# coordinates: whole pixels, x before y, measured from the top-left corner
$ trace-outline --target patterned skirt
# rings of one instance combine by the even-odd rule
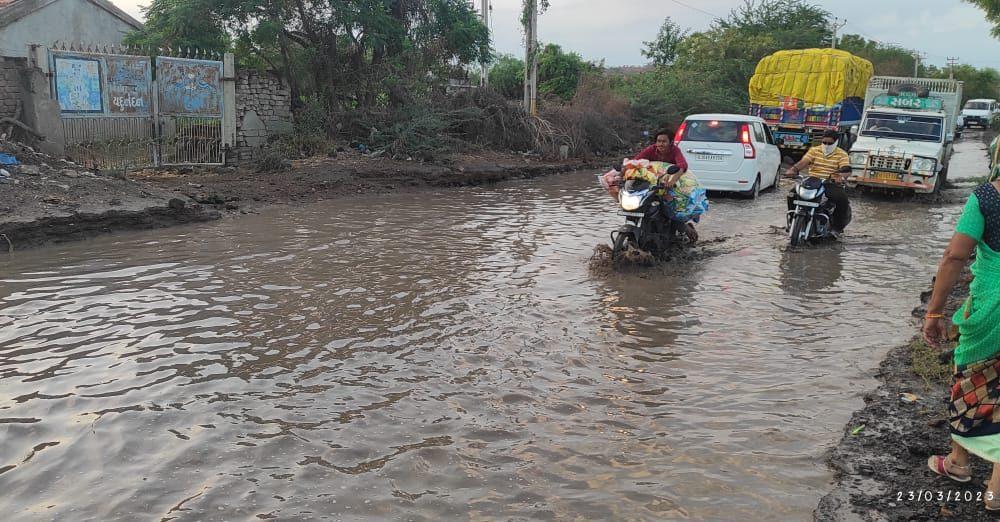
[[[951,390],[951,400],[949,408],[950,426],[952,434],[964,437],[976,437],[996,434],[1000,433],[1000,355],[990,359],[958,368],[954,376],[954,383]]]

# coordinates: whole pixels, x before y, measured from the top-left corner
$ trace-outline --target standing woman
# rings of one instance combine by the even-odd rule
[[[943,314],[947,299],[972,254],[976,253],[969,298],[952,318],[960,334],[959,343],[954,352],[955,372],[949,409],[952,450],[948,456],[933,456],[927,461],[931,471],[959,482],[970,482],[969,452],[993,463],[993,472],[984,497],[987,511],[1000,511],[1000,180],[979,186],[970,198],[957,225],[956,232],[948,246],[940,263],[923,330],[925,340],[932,345],[940,345],[948,338],[948,327]]]

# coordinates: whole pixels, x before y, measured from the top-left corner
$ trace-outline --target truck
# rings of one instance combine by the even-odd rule
[[[852,169],[849,184],[853,186],[922,193],[938,192],[946,180],[963,92],[963,82],[951,79],[938,79],[876,76],[871,78],[865,97],[865,109],[860,127],[851,130],[857,137],[849,153]]]
[[[750,114],[762,118],[770,128],[783,157],[797,160],[812,146],[817,144],[825,130],[837,130],[842,136],[841,146],[846,149],[850,146],[850,128],[860,123],[864,105],[864,95],[873,71],[872,63],[843,50],[829,49],[781,50],[760,60],[749,83]]]

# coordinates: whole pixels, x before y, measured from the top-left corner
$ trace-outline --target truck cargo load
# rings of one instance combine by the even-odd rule
[[[751,106],[750,113],[765,120],[772,129],[778,146],[786,153],[802,153],[817,140],[825,130],[832,129],[845,134],[850,127],[859,123],[864,107],[863,101],[873,70],[872,63],[843,50],[830,49],[782,50],[760,60],[749,84]]]

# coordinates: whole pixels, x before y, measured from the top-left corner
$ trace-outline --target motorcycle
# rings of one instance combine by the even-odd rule
[[[632,179],[624,182],[620,189],[618,199],[622,214],[627,222],[611,234],[612,242],[612,260],[617,259],[627,251],[633,249],[644,251],[658,257],[662,256],[672,245],[686,237],[686,224],[673,219],[673,210],[658,193],[665,188],[660,184],[653,184],[641,179]],[[667,171],[671,176],[679,171],[676,166],[671,166]]]
[[[834,238],[831,222],[836,206],[826,195],[826,186],[828,181],[815,177],[798,178],[792,193],[794,208],[786,213],[787,223],[786,228],[789,232],[790,245],[794,247],[812,240]]]

